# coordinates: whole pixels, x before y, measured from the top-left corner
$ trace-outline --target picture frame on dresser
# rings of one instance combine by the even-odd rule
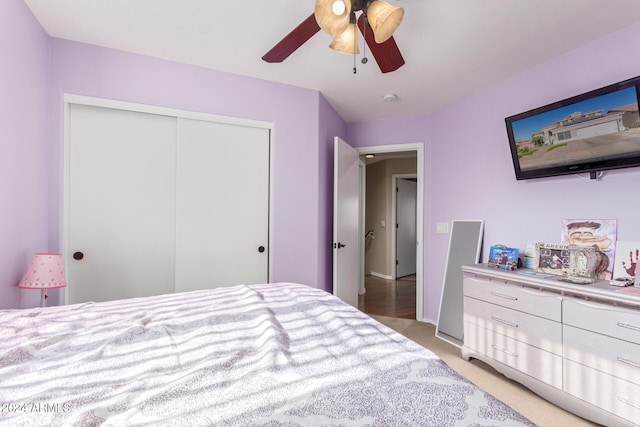
[[[575,245],[569,245],[570,261],[568,276],[574,278],[584,279],[593,282],[598,268],[601,260],[597,244],[590,247]]]
[[[637,266],[640,256],[640,242],[617,241],[616,250],[617,255],[615,260],[615,264],[613,270],[614,274],[613,275],[614,278],[628,278],[634,280],[638,277],[638,271]]]
[[[490,250],[488,264],[490,267],[499,268],[510,270],[517,270],[519,250],[518,248],[510,248],[503,245],[495,245],[490,247]]]
[[[535,270],[536,272],[560,276],[566,276],[569,274],[571,263],[571,253],[568,245],[550,244],[539,242],[536,245]]]

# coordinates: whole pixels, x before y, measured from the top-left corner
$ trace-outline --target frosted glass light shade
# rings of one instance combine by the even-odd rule
[[[390,38],[399,26],[404,16],[404,9],[389,4],[379,0],[374,0],[367,9],[367,19],[373,31],[375,41],[379,44],[384,42]]]
[[[319,27],[324,31],[336,37],[346,30],[349,25],[349,18],[351,10],[351,0],[316,0],[314,14]],[[336,1],[344,3],[344,9],[343,14],[335,15],[333,5]]]
[[[340,52],[350,54],[359,54],[359,51],[357,39],[357,31],[356,24],[349,24],[346,30],[339,35],[335,37],[333,41],[329,47],[334,50]]]

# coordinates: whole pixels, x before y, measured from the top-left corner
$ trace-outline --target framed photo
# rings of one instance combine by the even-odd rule
[[[501,268],[509,270],[516,270],[518,261],[519,249],[517,248],[509,248],[504,246],[498,245],[496,246],[491,246],[490,249],[488,264],[490,267]]]
[[[567,276],[569,272],[571,257],[569,247],[568,245],[550,244],[537,242],[536,245],[536,258],[534,270],[537,272],[560,276]]]
[[[640,243],[619,241],[616,246],[616,251],[617,255],[615,261],[614,270],[614,278],[627,278],[636,279],[638,276],[637,265],[640,255]]]
[[[569,245],[570,261],[568,276],[572,278],[588,279],[588,280],[593,281],[601,261],[600,257],[601,253],[597,245],[589,246]]]
[[[617,225],[617,220],[609,219],[563,219],[562,240],[563,244],[587,247],[597,246],[601,260],[595,274],[595,278],[608,280],[612,278],[616,247]]]

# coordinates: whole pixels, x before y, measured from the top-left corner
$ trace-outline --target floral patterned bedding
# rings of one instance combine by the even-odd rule
[[[436,355],[325,292],[301,284],[281,283],[233,287],[133,299],[55,307],[0,311],[0,425],[13,426],[96,425],[113,426],[271,426],[507,426],[534,425],[523,416],[458,375]]]

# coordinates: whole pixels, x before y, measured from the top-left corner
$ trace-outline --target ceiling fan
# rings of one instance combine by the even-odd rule
[[[261,58],[265,61],[271,63],[278,63],[283,61],[321,29],[335,37],[329,48],[353,55],[359,54],[356,25],[363,35],[366,42],[382,73],[388,73],[396,70],[405,64],[404,60],[392,35],[400,24],[404,15],[404,9],[389,4],[379,0],[316,0],[314,12],[286,36]],[[355,13],[359,11],[363,11],[357,19]],[[361,61],[366,64],[366,57]]]

